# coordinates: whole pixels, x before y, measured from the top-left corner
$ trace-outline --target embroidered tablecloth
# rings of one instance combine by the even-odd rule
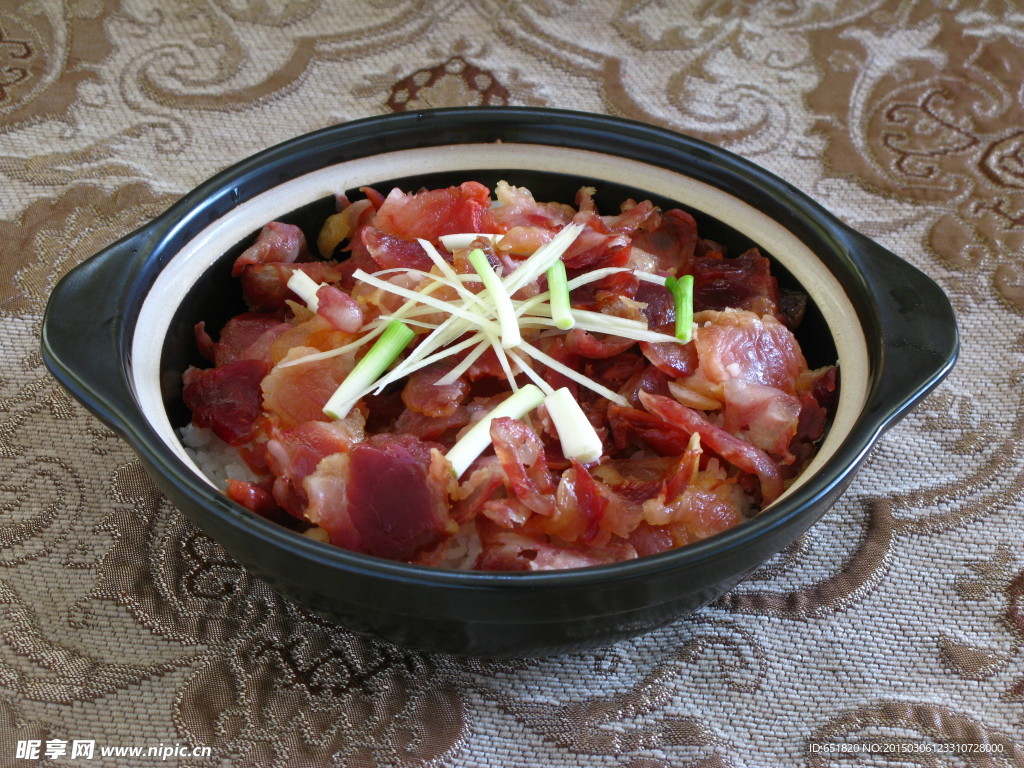
[[[359,2],[240,0],[9,0],[0,7],[0,753],[0,765],[247,766],[502,766],[667,768],[671,766],[1024,765],[1024,187],[1024,12],[1013,0],[608,0],[366,0]],[[252,578],[160,496],[128,448],[56,385],[42,367],[38,346],[41,316],[50,288],[69,268],[160,212],[203,179],[244,156],[303,132],[386,111],[480,104],[543,105],[618,115],[665,126],[717,143],[774,171],[937,280],[952,298],[963,334],[962,358],[950,378],[881,441],[840,503],[804,537],[717,603],[650,635],[592,652],[516,662],[466,660],[400,650],[329,625],[280,598]]]

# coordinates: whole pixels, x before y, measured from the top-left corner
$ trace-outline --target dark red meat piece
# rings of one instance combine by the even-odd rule
[[[261,415],[262,397],[260,382],[270,368],[266,363],[256,360],[242,360],[209,369],[189,368],[184,375],[183,400],[193,415],[193,421],[196,426],[209,428],[220,438],[234,446],[248,441],[256,430],[257,422]]]
[[[723,310],[727,308],[744,309],[760,315],[777,313],[778,307],[778,288],[776,280],[770,273],[770,263],[755,247],[734,258],[707,258],[697,259],[694,264],[694,288],[693,297],[694,311],[711,310]]]
[[[246,312],[230,318],[221,330],[218,341],[214,343],[206,333],[204,322],[196,326],[197,343],[204,355],[217,366],[245,359],[255,359],[270,363],[269,353],[270,345],[276,337],[292,327],[289,323],[282,321],[278,315],[270,313]]]
[[[633,238],[633,245],[656,257],[659,270],[672,271],[677,275],[691,274],[695,248],[698,240],[696,220],[690,214],[678,209],[672,209],[662,214],[660,224],[652,230],[641,229]]]
[[[297,297],[286,285],[294,269],[300,269],[318,283],[327,283],[338,282],[347,276],[348,270],[341,263],[333,261],[312,261],[292,265],[272,263],[247,265],[241,273],[241,281],[244,297],[251,310],[259,312],[274,312],[286,308],[286,300],[296,301]]]
[[[381,435],[354,447],[350,454],[347,485],[348,515],[361,551],[381,557],[397,560],[410,560],[421,551],[439,543],[449,532],[448,501],[443,489],[428,481],[429,448],[424,462],[423,448],[427,445],[415,439]],[[333,541],[338,533],[329,529]]]
[[[694,344],[690,343],[685,344],[670,342],[641,342],[640,347],[644,355],[657,369],[674,378],[690,375],[697,369],[698,363],[697,351]]]

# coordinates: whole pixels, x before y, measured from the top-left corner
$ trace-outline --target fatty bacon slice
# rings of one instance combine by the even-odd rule
[[[741,378],[795,395],[800,375],[807,370],[807,365],[794,334],[772,315],[759,315],[750,311],[729,309],[724,311],[704,311],[694,317],[698,325],[694,340],[701,374],[712,384],[721,384],[730,379]]]
[[[767,505],[779,497],[784,489],[782,475],[777,463],[764,451],[714,425],[698,412],[664,396],[653,395],[640,391],[639,398],[646,409],[665,423],[690,435],[699,433],[702,444],[729,463],[743,471],[757,476],[760,481],[762,504]]]
[[[441,235],[458,233],[494,231],[490,210],[490,190],[479,182],[469,181],[455,187],[421,191],[414,194],[407,194],[396,188],[391,191],[380,206],[373,220],[373,226],[382,232],[412,241],[419,237],[436,243]]]
[[[278,263],[285,264],[294,262],[307,254],[306,240],[302,231],[294,225],[274,221],[267,224],[260,231],[255,242],[239,256],[233,264],[232,277],[238,277],[248,265]]]
[[[548,517],[555,513],[554,493],[556,486],[555,480],[547,466],[543,444],[534,432],[522,421],[510,418],[499,418],[492,421],[490,428],[491,439],[508,481],[511,492],[528,508],[535,513]]]
[[[448,480],[450,470],[440,453],[430,444],[406,435],[375,435],[345,453],[337,453],[322,459],[314,472],[304,479],[303,488],[309,500],[305,513],[308,520],[326,530],[332,544],[351,550],[394,560],[411,561],[435,547],[459,529],[450,516],[448,505]]]

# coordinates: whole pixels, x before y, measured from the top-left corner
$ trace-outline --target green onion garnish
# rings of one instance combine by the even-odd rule
[[[343,419],[356,403],[408,345],[416,334],[398,319],[391,321],[381,336],[352,370],[330,398],[324,407],[323,412],[333,419]]]
[[[575,319],[572,315],[566,270],[564,262],[560,259],[547,269],[547,277],[549,293],[549,301],[551,309],[551,315],[556,327],[562,330],[570,330],[575,324]]]
[[[490,431],[491,422],[495,419],[505,417],[520,419],[544,401],[544,392],[534,384],[527,384],[499,404],[470,428],[447,453],[446,457],[451,465],[456,478],[460,477],[491,442]]]
[[[510,296],[502,282],[494,271],[482,250],[474,248],[467,256],[468,260],[480,277],[489,296],[494,305],[499,323],[502,347],[509,348],[518,346],[522,341],[518,319]]]
[[[545,398],[545,406],[558,434],[564,457],[571,459],[576,459],[582,463],[587,464],[597,461],[601,457],[603,449],[602,441],[577,401],[566,387],[562,387]]]
[[[684,343],[690,342],[692,335],[693,313],[693,291],[694,279],[693,275],[684,275],[677,279],[671,276],[665,279],[665,286],[672,294],[675,304],[675,336]]]

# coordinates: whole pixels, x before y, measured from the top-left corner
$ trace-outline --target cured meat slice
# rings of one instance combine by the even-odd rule
[[[795,394],[799,377],[808,367],[793,333],[771,315],[760,316],[751,312],[731,309],[720,312],[703,312],[695,318],[698,324],[694,341],[699,361],[699,369],[710,382],[720,384],[732,378],[743,378],[763,385],[777,388],[788,394]]]
[[[763,451],[717,427],[696,411],[680,404],[676,401],[663,396],[651,395],[641,391],[639,397],[645,408],[665,423],[683,431],[688,435],[698,433],[704,445],[734,466],[759,478],[763,505],[769,504],[781,495],[783,488],[782,476],[777,463]]]
[[[244,251],[235,261],[232,268],[232,277],[238,277],[248,265],[275,263],[288,264],[296,261],[307,254],[306,242],[303,232],[296,226],[280,222],[270,222],[261,229],[254,244]]]
[[[205,323],[201,322],[195,328],[198,346],[205,356],[218,366],[244,359],[261,360],[270,364],[270,346],[277,337],[292,328],[289,323],[282,321],[277,314],[248,312],[230,318],[221,330],[217,342],[213,342],[205,331]]]
[[[308,519],[328,531],[331,542],[344,548],[393,560],[414,560],[419,553],[435,547],[459,528],[448,514],[447,489],[430,473],[431,459],[428,445],[408,436],[377,435],[357,445],[346,454],[335,454],[324,459],[302,484],[310,501],[307,511]]]
[[[492,231],[493,225],[490,215],[490,190],[482,184],[470,181],[458,186],[407,194],[397,189],[392,190],[378,210],[373,223],[376,228],[386,233],[408,240],[419,238],[436,241],[443,235],[456,233]]]
[[[693,302],[695,311],[709,310],[740,309],[750,311],[760,315],[775,314],[779,306],[779,294],[777,282],[770,272],[770,262],[754,247],[734,258],[702,258],[695,261],[693,266],[694,282]]]
[[[555,509],[554,493],[555,483],[546,463],[543,443],[524,422],[509,418],[498,418],[491,422],[490,432],[495,452],[501,463],[512,493],[532,511],[545,516],[553,516]]]
[[[314,281],[320,283],[331,283],[343,280],[347,275],[349,270],[342,264],[334,261],[313,261],[294,264],[262,263],[245,266],[240,275],[243,294],[250,309],[256,312],[276,312],[286,309],[288,300],[296,300],[297,296],[286,286],[294,270],[298,269],[306,273]]]
[[[260,360],[241,360],[209,369],[189,368],[184,374],[183,400],[193,415],[193,422],[196,426],[209,428],[219,437],[229,444],[238,445],[249,441],[255,433],[261,413],[261,383],[270,366]]]
[[[279,364],[272,369],[262,382],[263,406],[280,427],[288,427],[315,420],[326,420],[327,416],[321,410],[352,368],[352,359],[346,356],[337,356],[326,359],[284,367]],[[316,347],[299,347],[291,349],[281,362],[288,362],[319,351]]]

